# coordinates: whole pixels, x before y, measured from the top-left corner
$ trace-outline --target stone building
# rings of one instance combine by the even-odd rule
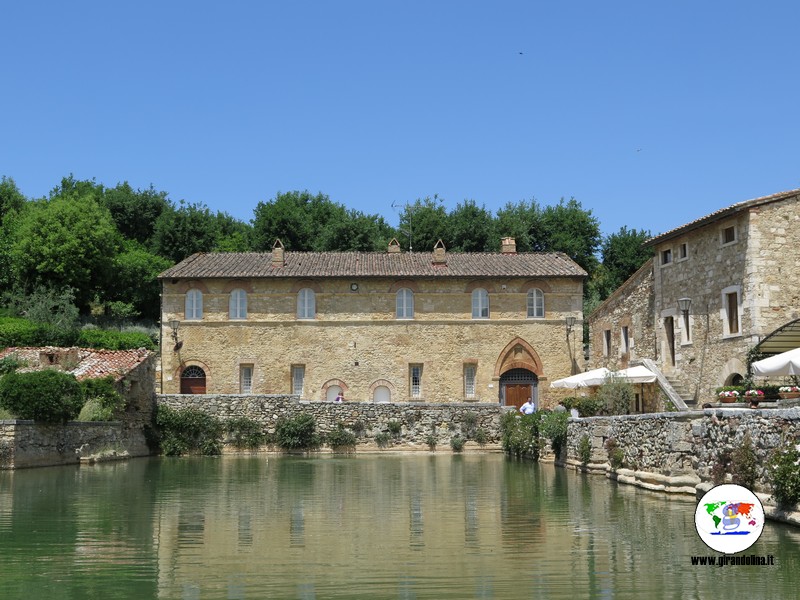
[[[795,252],[795,233],[800,227],[800,189],[737,203],[655,237],[646,243],[654,249],[654,259],[646,264],[588,317],[591,341],[591,365],[596,366],[621,367],[631,361],[651,359],[688,404],[716,401],[715,387],[740,383],[747,375],[747,353],[782,329],[794,327],[800,315],[800,265]]]
[[[584,270],[562,253],[516,253],[514,239],[505,238],[501,253],[447,253],[441,241],[431,252],[402,252],[394,239],[386,252],[287,252],[277,240],[271,253],[197,253],[159,275],[162,285],[162,393],[291,393],[310,400],[333,400],[341,391],[347,401],[498,402],[520,406],[529,396],[547,406],[547,380],[569,375],[574,361],[575,334],[568,335],[567,316],[581,323]]]

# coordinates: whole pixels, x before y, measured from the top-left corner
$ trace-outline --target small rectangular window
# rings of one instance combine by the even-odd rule
[[[253,365],[240,365],[240,394],[252,394]]]
[[[421,387],[422,369],[422,365],[410,365],[409,370],[409,375],[410,383],[409,387],[410,391],[410,396],[414,398],[419,398],[422,396]]]
[[[292,394],[301,396],[302,398],[303,392],[304,383],[305,365],[293,365],[291,369],[292,377]]]
[[[464,394],[466,399],[474,399],[475,397],[476,365],[471,364],[469,365],[464,365]]]
[[[610,352],[611,344],[611,330],[609,329],[603,331],[603,356],[609,356]]]
[[[736,231],[735,226],[730,226],[722,229],[722,243],[727,244],[732,243],[736,241]]]
[[[622,352],[626,355],[629,351],[629,331],[628,326],[623,326],[621,329],[621,342]]]
[[[684,260],[688,258],[688,244],[686,243],[681,243],[678,248],[678,260]]]
[[[672,251],[671,249],[661,250],[661,264],[664,265],[670,264],[672,261]]]
[[[726,294],[726,304],[728,327],[728,333],[732,335],[739,333],[738,304],[738,294],[735,292]]]

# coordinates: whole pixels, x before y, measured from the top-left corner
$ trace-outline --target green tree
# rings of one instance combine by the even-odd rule
[[[535,200],[530,201],[521,201],[515,204],[509,202],[502,208],[498,210],[495,222],[495,229],[497,236],[494,242],[494,247],[499,247],[500,237],[515,237],[517,252],[526,252],[535,250],[533,240],[541,240],[541,211]]]
[[[541,238],[533,240],[534,250],[564,252],[591,275],[598,264],[596,253],[599,248],[601,240],[600,226],[599,222],[592,214],[592,210],[585,210],[577,200],[572,198],[568,201],[561,200],[557,205],[545,207],[541,214]]]
[[[215,245],[214,250],[220,252],[246,252],[251,250],[252,226],[236,219],[230,215],[224,212],[219,212],[216,216],[219,234]]]
[[[182,201],[177,209],[165,210],[156,221],[153,239],[153,247],[156,253],[177,263],[187,257],[198,252],[208,252],[214,249],[218,241],[220,228],[217,216],[211,213],[208,207],[202,203],[188,204]]]
[[[478,206],[474,200],[466,200],[459,204],[448,216],[449,225],[448,248],[454,251],[471,252],[484,252],[498,249],[499,245],[493,243],[495,239],[495,222],[490,212],[486,210],[485,206]]]
[[[26,198],[19,190],[14,180],[3,175],[0,179],[0,223],[2,223],[6,215],[12,212],[20,212],[23,208],[26,202]]]
[[[41,285],[58,289],[69,287],[75,290],[77,305],[85,311],[96,294],[103,294],[111,279],[114,259],[120,242],[120,237],[107,210],[99,205],[91,193],[80,195],[69,193],[65,196],[55,196],[51,199],[34,202],[17,221],[11,250],[11,258],[17,281],[23,290],[29,291]]]
[[[155,190],[152,185],[147,190],[134,190],[127,181],[107,190],[101,196],[101,203],[107,208],[119,231],[125,238],[135,240],[141,244],[146,245],[151,241],[155,231],[155,225],[161,214],[170,209],[172,205],[167,198],[167,193]]]
[[[401,245],[417,251],[430,252],[439,239],[449,240],[448,231],[449,223],[448,214],[443,204],[443,200],[435,194],[433,198],[427,197],[423,199],[417,199],[413,204],[405,206],[400,218],[399,229],[399,240]]]
[[[334,203],[324,194],[313,195],[307,191],[295,191],[284,193],[278,193],[275,198],[267,202],[259,202],[254,212],[253,231],[253,249],[260,251],[270,250],[276,239],[280,239],[287,250],[300,251],[322,250],[321,233],[328,223],[346,219],[347,211],[344,206]]]
[[[160,285],[157,279],[157,275],[171,266],[172,262],[147,250],[134,241],[128,241],[123,245],[123,249],[114,259],[115,276],[107,295],[109,301],[124,302],[130,304],[136,314],[142,318],[155,320],[159,318],[160,304]]]
[[[379,215],[367,215],[355,210],[350,210],[345,213],[345,217],[329,221],[325,226],[319,238],[321,245],[321,250],[332,251],[374,251],[385,250],[389,240],[394,236],[394,231]]]
[[[619,231],[606,237],[602,244],[601,253],[602,265],[605,271],[605,288],[601,290],[601,296],[605,298],[622,284],[648,260],[653,256],[653,249],[643,245],[651,236],[650,231],[631,229],[623,226]]]

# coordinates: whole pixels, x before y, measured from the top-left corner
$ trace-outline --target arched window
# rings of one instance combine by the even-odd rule
[[[410,319],[414,318],[414,296],[412,290],[408,288],[401,288],[396,295],[396,319]]]
[[[303,288],[298,292],[297,303],[297,319],[314,319],[316,314],[315,301],[315,294],[313,290],[309,288]]]
[[[242,320],[247,318],[247,295],[244,289],[235,289],[231,291],[229,301],[229,318],[232,320]]]
[[[187,367],[182,371],[180,381],[180,388],[181,394],[205,394],[206,390],[206,375],[203,369],[198,366],[192,365]]]
[[[381,385],[376,387],[373,392],[373,402],[391,402],[391,390],[386,386]]]
[[[333,402],[339,394],[343,391],[340,385],[332,385],[327,388],[326,393],[326,401]]]
[[[198,320],[202,319],[203,313],[203,307],[202,292],[198,289],[191,289],[186,293],[185,302],[185,318],[188,320]]]
[[[541,289],[535,288],[528,291],[527,298],[527,318],[544,318],[545,314],[544,309],[544,295]]]
[[[477,288],[472,293],[472,318],[475,319],[489,318],[489,299],[487,290],[482,288]]]

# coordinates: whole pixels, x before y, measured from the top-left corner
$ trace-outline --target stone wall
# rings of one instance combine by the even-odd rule
[[[304,367],[303,398],[325,400],[328,387],[341,386],[349,400],[373,401],[376,387],[389,390],[392,401],[458,402],[497,403],[500,398],[500,375],[503,369],[521,367],[535,372],[539,379],[540,406],[550,406],[548,381],[570,375],[572,357],[579,349],[573,339],[571,348],[565,334],[565,315],[580,317],[582,308],[582,283],[579,278],[557,277],[542,279],[504,278],[474,280],[451,278],[407,281],[385,278],[372,278],[359,281],[357,290],[352,290],[348,279],[313,280],[305,283],[289,280],[218,280],[163,282],[162,347],[162,393],[177,393],[180,389],[180,375],[185,366],[196,365],[206,372],[206,393],[234,394],[242,392],[240,376],[243,367],[252,368],[252,392],[258,394],[293,393],[292,367]],[[316,318],[305,320],[296,319],[297,286],[313,288],[316,293]],[[248,302],[246,320],[230,320],[227,312],[231,289],[246,289]],[[414,290],[414,319],[395,318],[396,291],[402,286]],[[186,320],[184,312],[185,293],[192,287],[203,292],[203,320]],[[472,319],[471,289],[483,286],[489,293],[489,319]],[[534,287],[544,291],[544,318],[527,318],[527,292]],[[411,365],[422,365],[420,398],[411,396],[409,370]],[[465,367],[475,368],[474,397],[466,398]],[[180,349],[174,350],[168,323],[172,319],[179,320]]]
[[[277,421],[284,417],[293,417],[301,413],[311,414],[315,419],[318,432],[325,434],[336,428],[340,423],[350,430],[359,430],[362,423],[365,430],[358,436],[357,449],[370,449],[375,447],[375,436],[381,433],[389,433],[389,422],[401,423],[401,433],[392,437],[391,446],[406,449],[428,450],[428,435],[434,433],[438,447],[449,448],[451,438],[457,435],[468,438],[469,420],[474,419],[474,429],[484,429],[489,441],[484,449],[497,449],[500,436],[500,417],[506,409],[496,404],[452,403],[448,404],[412,403],[373,403],[351,402],[338,403],[300,400],[297,396],[283,395],[159,395],[157,399],[158,404],[178,410],[188,408],[199,409],[222,420],[245,417],[261,423],[267,432],[274,433]],[[469,442],[466,447],[477,447],[477,443]]]
[[[146,444],[143,449],[138,436],[131,437],[121,422],[84,423],[72,422],[65,425],[46,425],[24,420],[0,421],[0,469],[12,469],[73,464],[78,464],[82,457],[94,456],[101,457],[147,455]]]
[[[673,493],[697,494],[698,490],[711,488],[711,472],[722,450],[733,451],[741,445],[746,433],[750,434],[758,459],[756,491],[768,511],[774,515],[778,512],[769,497],[771,489],[767,473],[767,465],[774,450],[786,444],[795,445],[800,438],[800,408],[762,410],[740,409],[709,409],[691,412],[574,419],[569,421],[566,464],[582,469],[578,448],[582,437],[588,436],[591,441],[592,455],[586,470],[604,473],[612,479],[648,489]],[[623,466],[615,471],[610,466],[606,443],[612,437],[624,455]],[[789,519],[800,524],[800,515],[794,515]]]

